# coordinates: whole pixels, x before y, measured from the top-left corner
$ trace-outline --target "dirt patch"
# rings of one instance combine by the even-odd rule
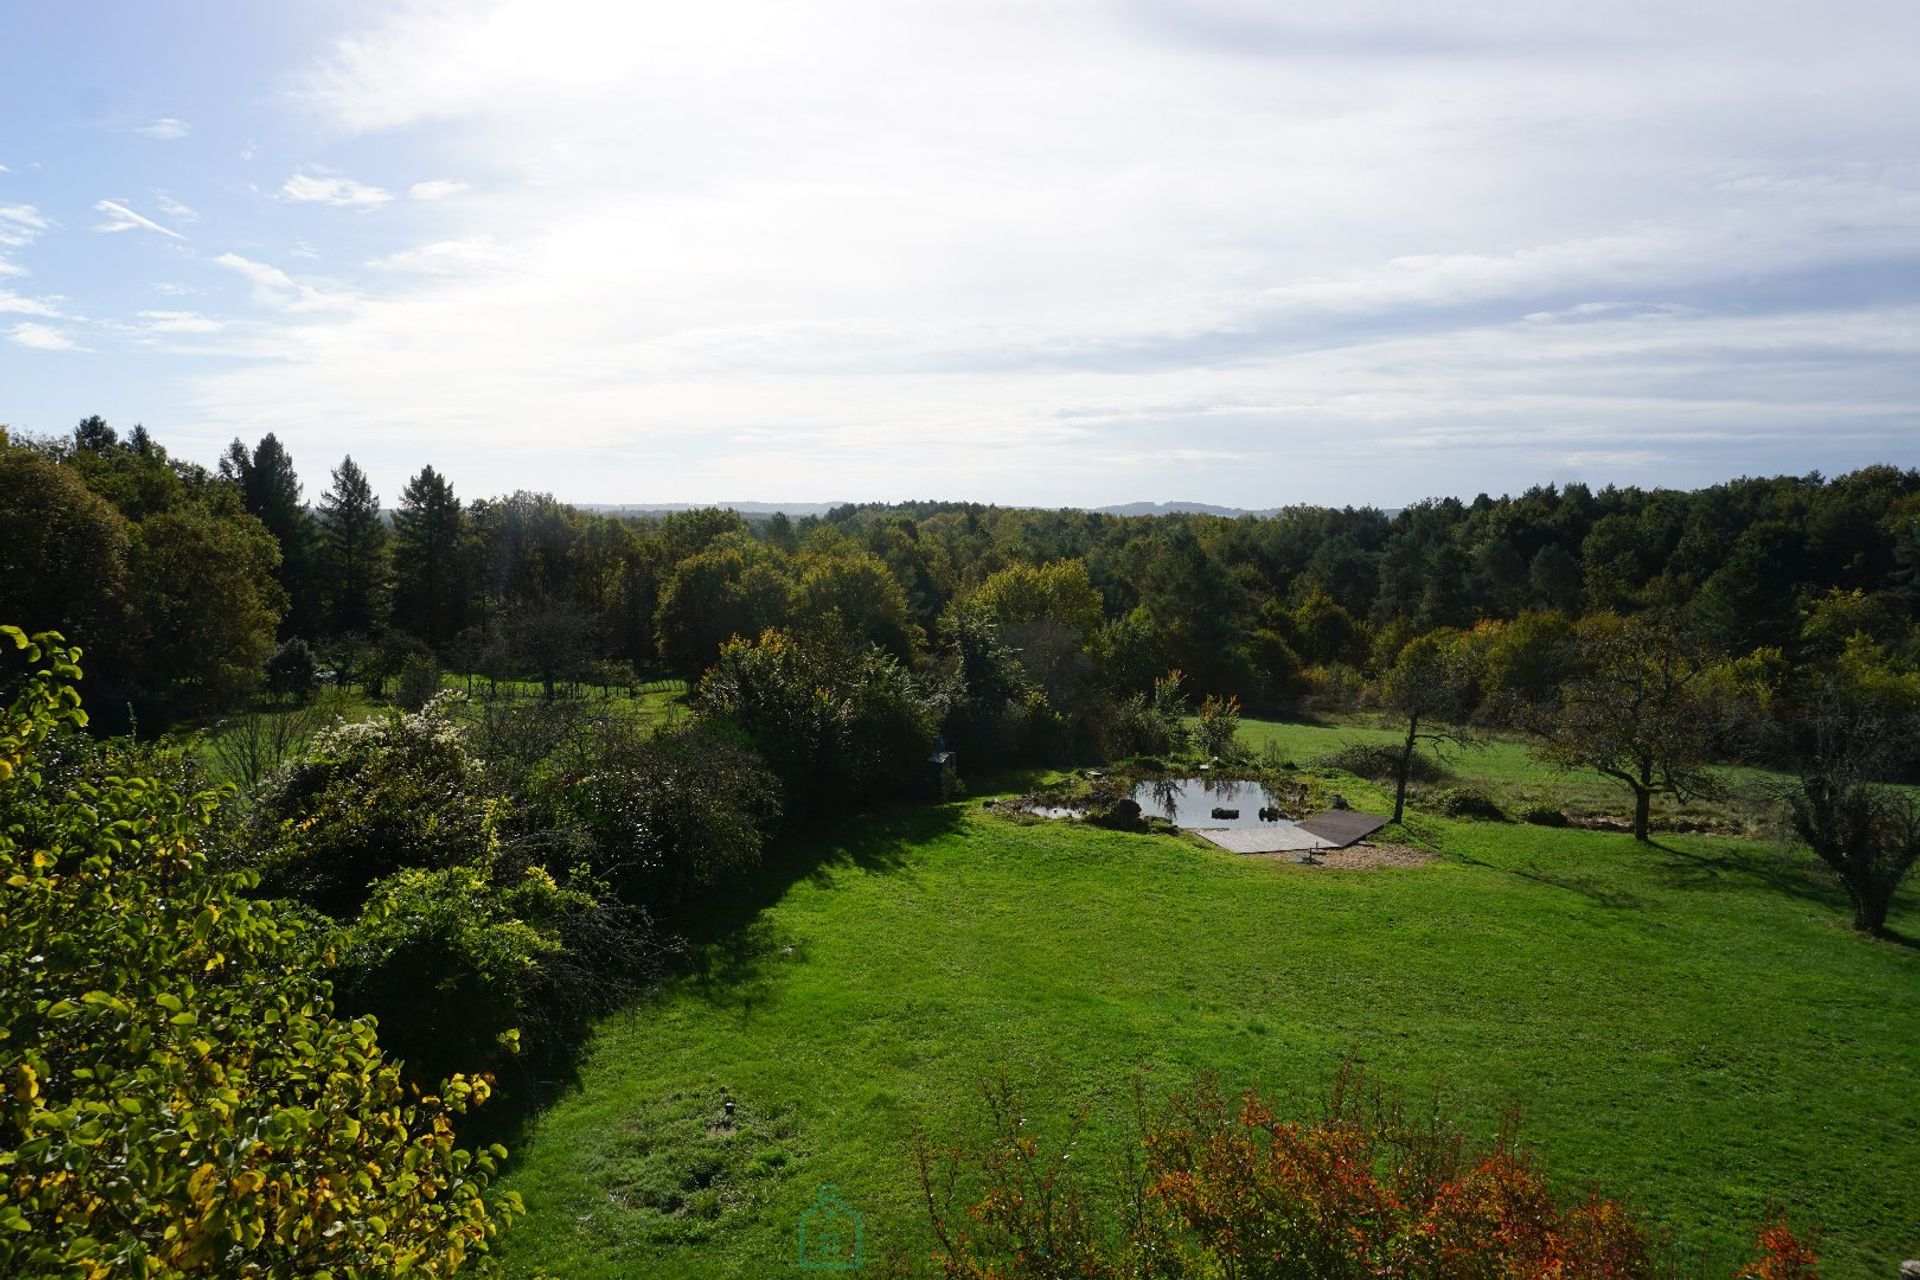
[[[1359,870],[1418,867],[1428,865],[1437,860],[1437,855],[1431,851],[1407,845],[1387,843],[1371,844],[1362,843],[1344,848],[1315,852],[1312,863],[1301,863],[1299,853],[1286,853],[1245,855],[1271,860],[1332,869]]]

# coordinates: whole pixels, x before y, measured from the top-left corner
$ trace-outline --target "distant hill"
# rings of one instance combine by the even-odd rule
[[[1176,514],[1212,515],[1232,518],[1246,515],[1265,516],[1276,514],[1281,508],[1251,510],[1190,501],[1173,501],[1164,503],[1138,502],[1095,508],[1096,513],[1123,516],[1152,516]]]
[[[708,503],[645,503],[631,504],[575,503],[577,509],[621,516],[652,516],[711,507],[733,510],[744,516],[767,516],[782,514],[795,518],[811,515],[823,516],[837,507],[848,504],[841,502],[787,502],[719,501]]]
[[[582,510],[627,517],[656,517],[678,512],[708,507],[730,509],[751,520],[764,519],[778,513],[795,519],[810,516],[824,516],[836,508],[851,504],[843,502],[790,502],[720,501],[708,503],[635,503],[631,504],[581,503],[571,504]],[[1285,508],[1246,509],[1192,501],[1146,502],[1142,501],[1093,508],[1059,507],[1124,517],[1159,516],[1179,514],[1236,518],[1244,516],[1269,517],[1280,513]],[[1386,508],[1383,512],[1390,517],[1397,513],[1398,508]],[[1015,507],[1020,504],[990,504]]]

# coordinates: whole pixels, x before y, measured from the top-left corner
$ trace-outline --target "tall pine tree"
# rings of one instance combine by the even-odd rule
[[[327,630],[331,635],[368,631],[385,622],[388,599],[388,533],[377,499],[365,475],[349,455],[332,474],[332,486],[320,502],[320,562]]]
[[[220,463],[220,475],[238,485],[244,508],[261,521],[279,544],[282,558],[276,576],[288,597],[288,609],[280,629],[282,636],[314,634],[321,620],[315,569],[315,529],[313,520],[302,500],[302,488],[289,454],[274,433],[267,433],[250,453],[239,439],[233,440]]]
[[[463,625],[466,573],[464,558],[466,516],[449,482],[428,465],[407,483],[394,517],[395,569],[393,623],[438,648],[450,641]]]

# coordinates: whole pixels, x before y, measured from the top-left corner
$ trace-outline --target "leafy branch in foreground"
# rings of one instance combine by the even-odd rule
[[[248,900],[252,877],[211,873],[199,844],[219,803],[215,793],[189,795],[149,777],[61,776],[41,759],[52,738],[80,727],[77,654],[56,637],[0,628],[1,655],[20,675],[0,726],[0,1028],[0,1275],[82,1277],[452,1274],[488,1270],[490,1240],[519,1207],[517,1196],[487,1193],[503,1148],[474,1153],[455,1146],[453,1116],[488,1097],[487,1081],[454,1076],[436,1096],[417,1096],[381,1052],[372,1021],[335,1017],[316,942],[299,917],[279,904]]]

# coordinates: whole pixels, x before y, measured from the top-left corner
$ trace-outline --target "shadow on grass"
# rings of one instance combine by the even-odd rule
[[[1668,857],[1662,869],[1666,882],[1678,889],[1703,892],[1731,888],[1738,889],[1758,886],[1773,892],[1837,910],[1846,908],[1844,898],[1837,886],[1809,873],[1808,866],[1777,851],[1763,851],[1746,846],[1713,854],[1698,853],[1655,839],[1646,846]]]
[[[1448,856],[1466,865],[1482,868],[1581,896],[1598,906],[1617,911],[1639,910],[1645,906],[1645,900],[1640,896],[1605,883],[1596,878],[1562,873],[1550,873],[1533,864],[1524,867],[1506,866],[1488,862],[1458,851],[1448,851]]]
[[[786,936],[763,914],[802,881],[829,886],[840,871],[891,873],[904,868],[912,848],[958,829],[963,805],[899,807],[846,818],[820,829],[799,833],[787,840],[749,877],[670,923],[687,944],[686,963],[678,978],[713,1006],[736,1009],[744,1026],[771,994],[771,972],[777,957],[796,955],[805,942]]]
[[[891,873],[904,867],[913,847],[958,829],[964,804],[956,804],[894,807],[845,817],[819,828],[789,834],[769,850],[762,865],[740,881],[660,922],[662,932],[677,941],[658,978],[620,1007],[600,1016],[598,1026],[648,1017],[670,990],[691,990],[716,1008],[734,1010],[744,1026],[771,996],[777,961],[804,953],[804,942],[782,934],[763,914],[799,882],[829,883],[838,869]],[[598,1030],[535,1065],[519,1059],[501,1072],[495,1101],[464,1118],[458,1129],[463,1143],[501,1142],[511,1150],[525,1138],[529,1124],[553,1101],[580,1086],[580,1070]]]

